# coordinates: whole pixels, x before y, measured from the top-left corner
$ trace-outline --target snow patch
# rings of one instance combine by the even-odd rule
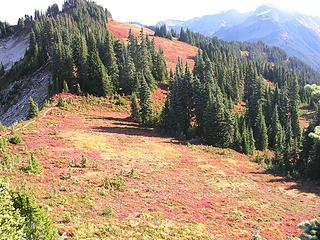
[[[264,11],[260,13],[259,13],[256,15],[257,17],[265,15],[273,11],[271,10],[273,9],[269,9],[269,10]]]

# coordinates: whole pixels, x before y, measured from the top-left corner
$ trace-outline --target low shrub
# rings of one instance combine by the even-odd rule
[[[111,217],[113,214],[113,209],[111,205],[110,204],[103,210],[102,215],[103,216]]]
[[[88,165],[88,158],[87,158],[84,156],[82,156],[81,161],[81,168],[86,168]]]
[[[120,190],[125,184],[123,179],[118,177],[115,177],[111,178],[105,178],[103,181],[101,186],[107,189],[114,190]]]
[[[14,145],[18,144],[21,144],[23,141],[20,135],[16,135],[9,137],[8,142],[12,144],[16,144]]]
[[[13,170],[16,166],[21,160],[21,158],[17,155],[12,155],[6,152],[3,152],[1,156],[0,166],[2,170]]]
[[[42,168],[40,163],[36,158],[34,154],[32,152],[31,156],[23,170],[28,173],[36,174],[40,174],[42,172]]]
[[[29,99],[29,108],[28,119],[32,119],[38,116],[39,114],[39,109],[37,104],[31,96]]]
[[[64,99],[61,97],[59,97],[57,104],[58,107],[62,108],[66,107],[66,103]]]
[[[6,128],[0,121],[0,131],[2,131],[6,129]]]

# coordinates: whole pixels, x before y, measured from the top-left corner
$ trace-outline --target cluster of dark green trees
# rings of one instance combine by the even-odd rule
[[[171,39],[169,40],[172,40],[175,35],[176,37],[176,33],[172,30],[170,31],[168,30],[166,25],[163,25],[159,27],[158,26],[154,28],[155,36]]]
[[[232,148],[250,155],[256,149],[264,151],[268,149],[274,150],[279,154],[289,156],[300,146],[301,138],[301,130],[299,122],[298,105],[300,101],[299,88],[297,76],[290,72],[286,71],[270,85],[265,82],[263,72],[258,70],[263,68],[260,64],[240,60],[228,55],[223,49],[211,45],[211,54],[216,57],[211,59],[206,52],[200,52],[196,58],[193,74],[187,65],[184,70],[180,60],[170,83],[169,94],[164,112],[164,127],[170,131],[188,138],[197,136],[201,138],[207,143],[215,146]],[[246,102],[247,110],[246,114],[240,114],[233,111],[234,105],[242,101]]]
[[[319,135],[320,117],[320,111],[308,129],[303,134],[299,121],[299,107],[301,103],[308,104],[318,109],[317,93],[310,94],[304,87],[309,82],[319,82],[319,74],[296,58],[290,58],[281,50],[277,48],[270,48],[262,43],[253,44],[233,42],[229,43],[214,39],[210,39],[183,29],[180,33],[180,40],[198,46],[201,50],[195,60],[196,61],[193,73],[187,67],[184,72],[180,61],[171,81],[169,95],[164,113],[164,126],[168,130],[190,138],[196,136],[202,138],[204,142],[215,146],[232,148],[250,155],[254,149],[265,151],[269,149],[274,151],[275,155],[272,161],[272,168],[285,174],[315,179],[320,179],[320,139]],[[240,114],[233,112],[233,106],[241,101],[246,102],[246,114]],[[246,56],[240,54],[244,51],[249,52]],[[313,86],[309,88],[317,88]]]
[[[71,92],[79,92],[102,96],[109,96],[115,93],[130,94],[138,90],[140,82],[146,81],[149,88],[154,90],[157,81],[167,81],[168,75],[162,50],[158,51],[155,46],[154,39],[150,40],[142,31],[139,37],[135,37],[130,31],[129,36],[129,41],[127,45],[117,40],[107,31],[106,24],[111,15],[108,11],[92,2],[88,2],[84,0],[70,0],[65,2],[61,12],[57,5],[50,6],[45,14],[36,11],[35,22],[30,35],[30,46],[25,58],[14,66],[4,77],[7,82],[24,76],[49,63],[53,78],[50,88],[50,95],[61,91],[66,83]]]
[[[299,161],[295,164],[295,168],[298,173],[303,176],[307,178],[316,179],[320,179],[320,128],[319,130],[320,122],[320,109],[318,105],[317,114],[310,125],[305,131],[303,135],[303,145],[302,150],[299,156]]]
[[[6,22],[1,22],[0,20],[0,38],[5,37],[13,33],[14,31],[14,26],[13,28],[10,24]]]
[[[0,38],[6,37],[11,35],[17,32],[18,31],[22,30],[26,27],[29,27],[30,25],[33,21],[33,17],[26,14],[24,18],[19,18],[17,25],[13,26],[6,22],[1,22],[0,20]]]
[[[270,47],[262,42],[253,43],[245,42],[228,42],[220,40],[216,38],[211,39],[202,35],[198,33],[193,32],[188,29],[181,29],[179,36],[178,35],[179,40],[188,43],[206,51],[208,51],[208,48],[211,44],[224,49],[229,54],[241,59],[251,61],[262,63],[271,63],[272,65],[279,66],[283,69],[294,71],[299,77],[299,81],[305,81],[300,83],[302,87],[306,82],[320,82],[320,76],[318,72],[298,59],[294,57],[289,57],[286,52],[279,48],[275,47]],[[248,55],[244,56],[241,55],[242,51],[248,53]]]

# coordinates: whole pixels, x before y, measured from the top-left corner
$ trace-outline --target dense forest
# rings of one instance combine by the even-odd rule
[[[178,63],[175,74],[171,76],[169,95],[164,112],[164,127],[170,131],[187,138],[199,137],[208,144],[220,147],[228,147],[247,154],[252,154],[255,149],[262,151],[272,150],[276,156],[272,157],[266,155],[262,158],[270,164],[273,169],[292,176],[303,176],[309,178],[319,178],[320,166],[319,159],[319,133],[317,127],[320,123],[320,114],[303,135],[299,121],[299,107],[301,103],[309,103],[311,107],[318,109],[319,99],[315,99],[318,93],[316,84],[311,87],[305,87],[308,82],[319,82],[319,74],[295,58],[288,58],[284,52],[277,48],[268,48],[263,43],[253,44],[232,42],[230,43],[204,37],[200,35],[181,29],[180,40],[196,45],[202,50],[195,59],[196,63],[192,74],[187,66],[183,68],[181,61]],[[234,106],[242,101],[246,103],[246,109],[244,113],[238,113],[234,111]],[[244,58],[240,53],[244,51],[248,53]]]
[[[96,4],[80,0],[76,1],[65,1],[61,12],[56,4],[52,6],[44,13],[36,11],[34,21],[34,25],[31,31],[30,38],[30,47],[24,59],[16,64],[3,78],[1,81],[6,82],[21,78],[27,74],[31,73],[44,65],[49,64],[53,78],[50,88],[50,95],[62,91],[65,82],[69,87],[72,92],[85,93],[101,96],[106,96],[115,93],[120,93],[131,94],[133,90],[139,88],[140,82],[137,76],[143,75],[145,81],[150,89],[154,89],[156,86],[155,78],[159,81],[166,81],[168,77],[166,65],[162,51],[156,50],[154,42],[144,35],[142,30],[140,37],[136,37],[129,32],[129,42],[127,46],[123,43],[114,39],[112,35],[106,30],[106,23],[111,16],[109,12]]]
[[[114,94],[122,94],[131,95],[132,117],[146,125],[158,127],[179,137],[187,139],[198,138],[204,143],[218,147],[231,148],[246,154],[252,154],[256,150],[266,152],[271,149],[275,155],[271,161],[273,167],[287,174],[300,175],[317,178],[320,169],[318,131],[315,127],[320,124],[320,114],[304,134],[299,123],[299,107],[301,103],[308,103],[317,109],[317,104],[309,90],[305,87],[308,83],[319,82],[319,74],[295,58],[290,58],[281,49],[268,47],[262,43],[253,44],[221,41],[215,38],[208,38],[181,28],[180,34],[167,30],[165,26],[155,29],[155,35],[168,38],[177,37],[182,41],[197,46],[199,50],[193,71],[179,59],[175,71],[168,74],[163,52],[156,49],[154,40],[145,35],[142,29],[139,37],[134,36],[130,30],[127,44],[115,39],[105,26],[112,17],[109,11],[93,3],[82,0],[70,0],[65,2],[61,11],[57,5],[51,5],[45,13],[36,11],[34,18],[19,19],[20,29],[25,27],[25,21],[32,25],[29,48],[24,59],[14,65],[12,69],[7,73],[0,69],[0,81],[7,83],[31,73],[43,66],[49,66],[53,76],[50,86],[50,96],[67,88],[74,93],[101,96],[110,96]],[[152,108],[151,92],[156,89],[158,81],[168,85],[168,96],[162,114],[155,113]],[[246,104],[242,111],[234,111],[237,104]],[[9,28],[1,24],[6,31],[2,30],[4,35]]]

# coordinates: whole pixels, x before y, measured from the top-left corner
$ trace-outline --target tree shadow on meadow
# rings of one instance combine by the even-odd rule
[[[129,118],[120,118],[110,117],[106,117],[104,118],[98,118],[100,119],[108,121],[109,121],[113,122],[107,126],[101,126],[93,127],[93,130],[99,132],[118,134],[132,136],[154,137],[163,137],[158,132],[151,128],[142,127],[136,122],[133,119]]]
[[[271,175],[275,176],[276,178],[269,180],[269,183],[287,183],[291,185],[284,189],[289,190],[296,190],[302,193],[309,193],[317,195],[315,196],[320,196],[320,182],[318,181],[310,181],[306,180],[296,179],[289,177],[287,177],[273,171],[267,170],[263,172],[251,172],[251,174]]]

